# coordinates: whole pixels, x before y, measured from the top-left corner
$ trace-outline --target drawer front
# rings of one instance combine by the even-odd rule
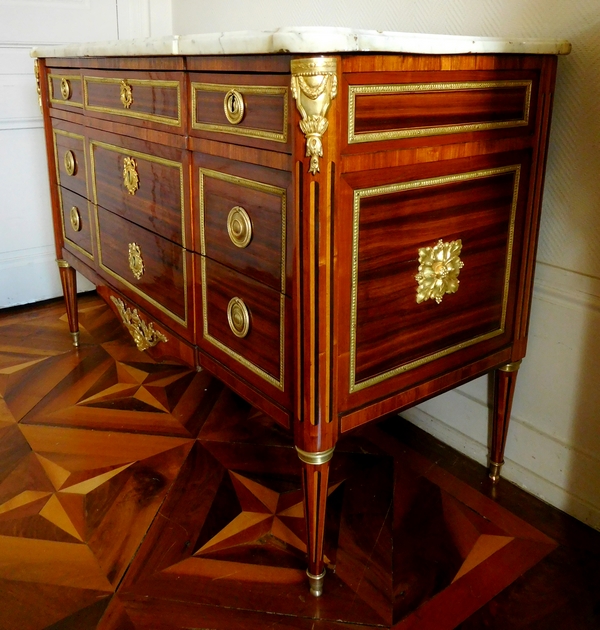
[[[168,128],[171,132],[183,133],[183,122],[185,118],[185,104],[183,100],[185,93],[184,73],[172,72],[140,72],[122,71],[118,73],[98,71],[84,70],[82,74],[85,113],[98,117],[130,122],[132,124],[146,127],[163,129]]]
[[[146,310],[187,339],[192,339],[192,329],[188,281],[191,277],[189,266],[191,255],[179,246],[96,205],[97,256],[100,272],[111,281],[113,285],[135,302],[139,302]]]
[[[496,338],[499,344],[506,343],[512,329],[515,280],[518,269],[529,174],[529,156],[517,153],[507,163],[474,170],[468,169],[425,178],[405,180],[401,177],[390,183],[354,189],[350,342],[350,393],[376,384],[467,347]]]
[[[93,191],[93,199],[96,204],[113,212],[184,247],[188,245],[186,241],[184,178],[184,155],[177,150],[174,154],[180,156],[179,160],[163,158],[165,149],[157,145],[144,144],[153,152],[143,152],[130,149],[132,141],[125,138],[118,138],[119,144],[94,140],[90,140],[90,160]]]
[[[87,171],[85,148],[85,140],[83,134],[76,133],[57,129],[53,129],[55,158],[57,174],[57,181],[59,185],[84,197],[89,199],[86,180],[86,169]]]
[[[67,69],[49,69],[48,77],[50,102],[52,107],[68,109],[77,107],[80,112],[83,107],[83,91],[81,75],[78,71],[68,70]]]
[[[90,203],[88,200],[66,189],[59,186],[58,191],[61,209],[61,215],[63,235],[66,248],[79,257],[82,255],[86,258],[93,259],[92,236],[92,217]]]
[[[111,287],[103,285],[97,285],[97,291],[105,300],[119,318],[132,337],[133,341],[138,349],[143,352],[147,352],[156,360],[177,360],[195,368],[196,364],[196,349],[189,343],[181,339],[170,329],[163,326],[151,315],[142,311],[135,302],[130,301],[123,295],[118,293]]]
[[[200,249],[202,254],[227,265],[281,292],[285,292],[287,198],[290,179],[289,174],[234,162],[222,162],[202,156],[194,156],[198,180]]]
[[[280,391],[284,391],[285,369],[285,319],[286,299],[284,295],[204,257],[197,257],[202,286],[202,332],[199,344],[201,348],[235,371],[252,381],[258,381],[259,386],[268,384]]]
[[[283,75],[202,74],[190,74],[192,99],[192,135],[218,134],[224,140],[237,144],[264,145],[278,151],[290,151],[289,116],[289,76]]]
[[[457,72],[446,71],[434,73],[414,72],[346,75],[348,100],[348,145],[376,142],[438,137],[441,142],[457,142],[456,134],[508,131],[512,135],[533,134],[537,95],[538,74],[531,72],[512,72],[505,80],[487,72]]]

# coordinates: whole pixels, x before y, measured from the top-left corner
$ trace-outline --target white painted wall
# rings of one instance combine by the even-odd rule
[[[61,294],[59,275],[56,267],[42,119],[37,103],[33,66],[29,51],[33,45],[148,36],[170,34],[172,30],[171,0],[0,0],[0,308],[47,299]],[[79,275],[79,290],[89,290],[94,287]]]
[[[595,527],[600,528],[600,6],[598,0],[381,0],[367,3],[361,0],[341,0],[292,2],[284,0],[230,0],[224,4],[206,0],[173,0],[173,31],[182,34],[230,30],[265,29],[295,25],[329,25],[388,30],[475,35],[567,38],[573,43],[572,55],[560,59],[544,203],[528,355],[520,372],[506,454],[504,476]],[[486,464],[488,436],[487,377],[427,402],[405,414],[410,420],[479,461]]]

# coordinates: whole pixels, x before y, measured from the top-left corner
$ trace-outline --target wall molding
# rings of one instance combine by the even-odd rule
[[[37,129],[43,129],[43,119],[40,117],[35,117],[31,118],[0,118],[0,131],[10,130]]]
[[[600,530],[600,507],[582,497],[542,476],[528,467],[505,455],[505,463],[502,469],[502,477],[537,497],[596,529]],[[488,466],[488,447],[438,418],[434,417],[418,407],[414,407],[401,413],[401,416],[423,430],[484,466]],[[588,455],[579,449],[564,445],[554,438],[534,429],[535,433],[542,442],[548,440],[564,449],[564,455],[567,459],[572,451],[576,451],[587,459]],[[530,425],[511,417],[511,427],[514,423],[526,428]],[[594,457],[592,462],[598,465],[598,458]],[[539,450],[546,450],[543,444]]]

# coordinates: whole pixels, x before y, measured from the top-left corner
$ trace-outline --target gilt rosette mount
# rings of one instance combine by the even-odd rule
[[[419,264],[418,273],[415,277],[418,283],[416,302],[421,303],[433,298],[439,305],[445,294],[457,292],[459,285],[458,275],[464,264],[459,258],[462,248],[462,243],[460,239],[445,243],[440,239],[434,247],[424,247],[419,249]]]
[[[147,324],[140,316],[137,309],[133,309],[127,308],[121,299],[111,296],[111,300],[115,305],[125,326],[130,333],[139,351],[143,351],[155,346],[160,342],[168,342],[167,337],[160,332],[155,330],[152,323]]]
[[[332,101],[337,96],[337,59],[324,57],[295,60],[291,62],[291,90],[302,119],[299,124],[306,138],[306,156],[310,158],[309,172],[314,175],[319,171],[319,160],[323,155],[323,149],[322,138],[328,127],[327,113]]]

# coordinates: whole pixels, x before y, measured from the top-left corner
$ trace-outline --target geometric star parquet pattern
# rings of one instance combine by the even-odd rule
[[[158,363],[137,350],[110,310],[95,296],[80,298],[81,348],[72,348],[61,302],[21,315],[0,316],[0,629],[72,629],[210,628],[216,630],[279,628],[330,630],[379,628],[451,630],[554,548],[554,541],[393,438],[393,419],[351,435],[338,445],[331,467],[325,542],[327,573],[325,593],[319,600],[307,595],[305,530],[299,462],[288,433],[209,376],[171,362]]]

